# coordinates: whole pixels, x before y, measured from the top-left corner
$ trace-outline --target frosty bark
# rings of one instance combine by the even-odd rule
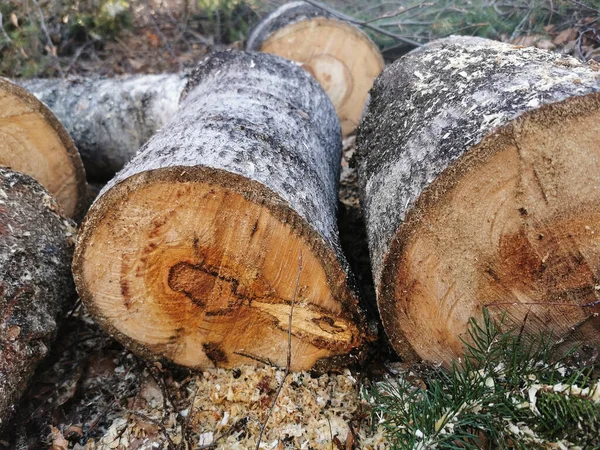
[[[0,302],[2,309],[0,320],[0,428],[5,426],[37,365],[44,357],[56,331],[56,321],[76,295],[70,269],[74,240],[74,224],[60,215],[58,205],[45,189],[29,176],[0,167],[0,268]]]
[[[322,10],[302,1],[285,4],[265,18],[254,28],[248,40],[247,49],[271,53],[298,62],[317,79],[332,100],[340,119],[343,134],[347,135],[354,131],[359,122],[374,79],[381,71],[384,65],[382,57],[377,47],[361,30],[345,22],[332,17]]]
[[[51,111],[43,104],[27,91],[6,79],[0,77],[0,166],[5,166],[30,175],[50,191],[69,217],[80,217],[83,213],[86,194],[85,174],[79,154],[67,132]]]
[[[600,118],[599,73],[571,58],[531,48],[522,48],[477,38],[451,37],[416,50],[386,69],[375,83],[370,104],[358,140],[361,201],[365,214],[379,307],[384,326],[396,350],[407,357],[447,363],[462,352],[462,342],[469,317],[480,317],[483,305],[498,315],[507,308],[509,318],[519,325],[527,317],[525,331],[531,334],[550,329],[567,344],[599,345],[598,292],[600,268],[600,189]]]
[[[278,57],[260,53],[216,53],[201,64],[187,84],[178,113],[101,192],[84,223],[73,266],[79,292],[90,310],[113,335],[142,355],[169,359],[179,364],[196,367],[240,365],[266,361],[286,365],[288,322],[301,255],[303,262],[293,316],[292,369],[310,368],[317,362],[348,353],[362,342],[364,333],[356,299],[348,285],[347,265],[339,247],[335,214],[341,150],[339,123],[329,99],[315,81],[300,68]]]
[[[59,119],[71,135],[81,154],[88,178],[94,180],[108,180],[129,161],[141,146],[161,127],[172,117],[176,110],[181,92],[187,79],[187,74],[163,74],[161,75],[135,75],[113,78],[85,77],[71,78],[66,80],[54,79],[43,79],[25,80],[20,83],[49,107]]]

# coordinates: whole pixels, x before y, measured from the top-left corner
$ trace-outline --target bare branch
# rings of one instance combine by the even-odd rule
[[[41,8],[37,0],[32,0],[37,9],[41,28],[44,33],[45,37],[47,41],[47,44],[51,51],[51,57],[54,59],[57,69],[61,75],[61,77],[64,77],[64,73],[62,69],[58,60],[56,48],[53,43],[46,25],[45,21],[45,17]]]
[[[407,8],[401,8],[398,10],[369,20],[364,22],[366,24],[370,24],[377,21],[390,18],[394,18],[413,10],[422,8],[428,6],[432,6],[434,3],[420,3],[422,4],[417,4]]]
[[[362,21],[342,13],[332,8],[317,1],[311,0],[306,0],[304,1],[326,12],[339,19],[347,22],[376,32],[383,35],[416,47],[422,46],[422,44],[410,38],[393,33],[383,29],[366,21]]]
[[[10,43],[14,42],[12,40],[7,33],[3,26],[3,16],[1,12],[0,13],[0,30],[9,44]]]

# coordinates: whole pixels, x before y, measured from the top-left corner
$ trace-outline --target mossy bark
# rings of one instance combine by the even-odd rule
[[[75,224],[60,214],[58,205],[45,189],[31,177],[0,167],[0,268],[0,304],[2,308],[0,319],[0,427],[6,426],[38,363],[44,358],[55,336],[58,321],[72,303],[76,295],[70,269],[74,243]]]

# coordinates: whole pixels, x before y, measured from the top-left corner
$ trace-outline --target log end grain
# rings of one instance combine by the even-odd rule
[[[348,286],[347,274],[340,264],[335,253],[312,228],[279,197],[261,184],[225,171],[198,166],[164,168],[132,176],[102,195],[91,209],[79,240],[73,266],[80,295],[93,314],[110,333],[143,356],[168,360],[190,367],[228,367],[265,362],[285,366],[288,346],[288,324],[292,300],[295,305],[292,316],[292,370],[312,368],[318,361],[347,353],[361,344],[364,337],[360,319],[356,315],[356,300]],[[298,289],[294,298],[299,270]]]
[[[248,43],[248,49],[255,50],[278,55],[297,62],[317,79],[330,98],[336,109],[345,136],[353,132],[358,125],[374,79],[385,66],[379,50],[366,34],[356,27],[345,22],[329,16],[324,11],[303,2],[294,2],[285,5],[267,17],[253,32]]]
[[[67,132],[49,109],[26,90],[5,79],[0,78],[0,165],[30,175],[43,185],[55,197],[68,217],[82,217],[86,194],[85,174],[80,156]]]
[[[409,358],[419,357],[428,361],[447,364],[461,355],[469,319],[481,317],[484,305],[497,319],[505,313],[509,324],[519,327],[523,324],[526,335],[533,336],[550,332],[567,347],[582,345],[600,346],[600,185],[600,94],[590,94],[543,107],[525,114],[486,137],[466,153],[428,187],[421,195],[397,234],[386,257],[379,290],[381,316],[392,343],[398,352]]]
[[[573,58],[537,49],[519,47],[475,37],[452,37],[430,43],[410,53],[387,68],[375,82],[370,104],[357,139],[362,207],[365,213],[373,271],[381,316],[395,349],[407,358],[447,364],[461,354],[469,317],[480,318],[484,305],[498,318],[506,309],[508,318],[518,328],[527,317],[524,330],[529,337],[552,332],[567,345],[582,343],[600,345],[596,298],[597,249],[595,223],[598,204],[598,100],[600,73]]]

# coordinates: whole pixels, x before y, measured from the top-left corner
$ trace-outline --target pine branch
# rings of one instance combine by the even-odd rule
[[[435,449],[521,448],[525,449],[571,447],[592,448],[600,431],[600,381],[592,379],[592,368],[568,367],[566,357],[555,356],[552,336],[540,336],[536,339],[525,340],[521,329],[504,331],[504,317],[495,322],[485,308],[481,322],[471,319],[465,346],[464,359],[454,363],[450,371],[438,369],[424,379],[427,389],[415,387],[403,377],[378,383],[365,392],[365,397],[373,404],[373,415],[382,419],[393,448]]]

